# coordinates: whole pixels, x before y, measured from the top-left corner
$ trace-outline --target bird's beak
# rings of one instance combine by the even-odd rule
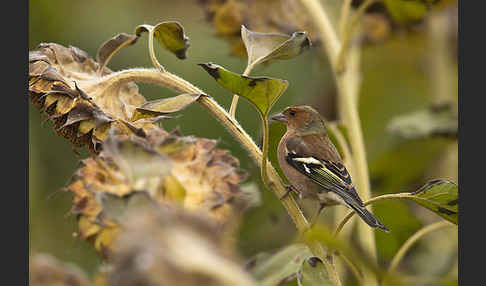
[[[280,113],[279,114],[273,115],[271,118],[271,120],[279,121],[282,122],[287,123],[288,121],[287,117],[284,114]]]

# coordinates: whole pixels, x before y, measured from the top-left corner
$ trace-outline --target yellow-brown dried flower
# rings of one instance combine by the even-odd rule
[[[39,44],[38,50],[29,51],[29,94],[31,102],[39,109],[47,114],[54,124],[56,132],[67,139],[76,147],[88,146],[91,151],[97,151],[97,147],[108,136],[108,130],[113,128],[124,134],[129,134],[140,131],[135,124],[130,123],[130,119],[135,109],[146,102],[145,98],[139,93],[137,85],[132,82],[125,82],[109,81],[110,75],[114,74],[109,68],[101,66],[83,51],[73,46],[67,48],[61,45],[53,43]]]
[[[247,206],[245,195],[238,186],[245,177],[239,169],[239,161],[226,150],[216,148],[217,141],[189,136],[181,136],[175,133],[169,133],[161,129],[151,129],[144,138],[132,135],[112,135],[103,142],[103,148],[99,155],[82,161],[83,165],[76,173],[71,184],[67,188],[73,195],[73,211],[78,217],[79,235],[93,243],[96,249],[108,256],[113,240],[120,230],[119,223],[127,218],[123,213],[137,203],[150,201],[158,205],[181,206],[190,212],[204,213],[220,226],[225,233],[232,233],[237,225],[238,218]]]

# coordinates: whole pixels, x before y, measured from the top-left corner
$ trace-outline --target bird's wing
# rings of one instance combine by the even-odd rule
[[[335,193],[348,203],[356,204],[359,206],[364,206],[356,191],[352,183],[351,178],[347,170],[343,164],[339,162],[335,162],[319,158],[311,153],[303,140],[299,140],[298,137],[289,139],[286,145],[288,153],[287,152],[286,159],[287,163],[319,185],[327,191],[330,191]]]

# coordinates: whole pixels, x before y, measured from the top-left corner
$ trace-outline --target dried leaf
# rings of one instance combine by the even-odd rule
[[[452,105],[448,104],[443,105],[431,106],[429,109],[421,110],[409,114],[396,117],[390,122],[387,128],[389,132],[401,137],[409,139],[419,139],[433,137],[437,136],[440,137],[457,138],[458,120]]]
[[[457,225],[458,209],[458,185],[448,180],[441,179],[437,179],[428,182],[421,188],[415,192],[411,193],[411,199],[422,206],[432,211],[447,220]]]
[[[126,46],[132,45],[136,42],[138,38],[136,35],[132,35],[121,33],[106,41],[100,46],[97,52],[96,60],[100,66],[101,71],[108,63],[113,55],[119,51],[122,48]]]
[[[267,61],[281,59],[290,59],[299,55],[311,46],[311,42],[305,32],[295,32],[290,37],[286,35],[274,33],[262,33],[250,31],[242,24],[241,31],[241,36],[246,48],[248,57],[248,66],[253,66]]]
[[[166,22],[161,22],[154,26],[148,25],[147,24],[136,26],[136,34],[138,38],[143,32],[149,32],[149,37],[153,37],[157,39],[158,43],[168,50],[176,55],[180,59],[185,59],[187,50],[190,45],[189,42],[189,38],[185,35],[183,26],[179,22],[175,21],[170,21]]]
[[[267,114],[273,105],[288,87],[288,82],[285,80],[276,79],[267,77],[252,77],[240,75],[229,71],[217,65],[210,63],[200,64],[220,85],[233,93],[248,99],[257,109],[263,117]]]
[[[182,94],[177,96],[169,98],[160,99],[148,102],[144,104],[140,107],[135,110],[131,119],[132,122],[140,119],[147,118],[151,118],[180,111],[189,105],[198,100],[201,94]]]

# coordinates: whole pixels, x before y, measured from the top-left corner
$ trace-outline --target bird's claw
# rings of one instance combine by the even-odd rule
[[[286,191],[280,198],[280,200],[282,200],[287,197],[290,193],[290,192],[294,191],[297,192],[297,191],[292,185],[288,184],[286,185],[284,185],[286,189]]]

